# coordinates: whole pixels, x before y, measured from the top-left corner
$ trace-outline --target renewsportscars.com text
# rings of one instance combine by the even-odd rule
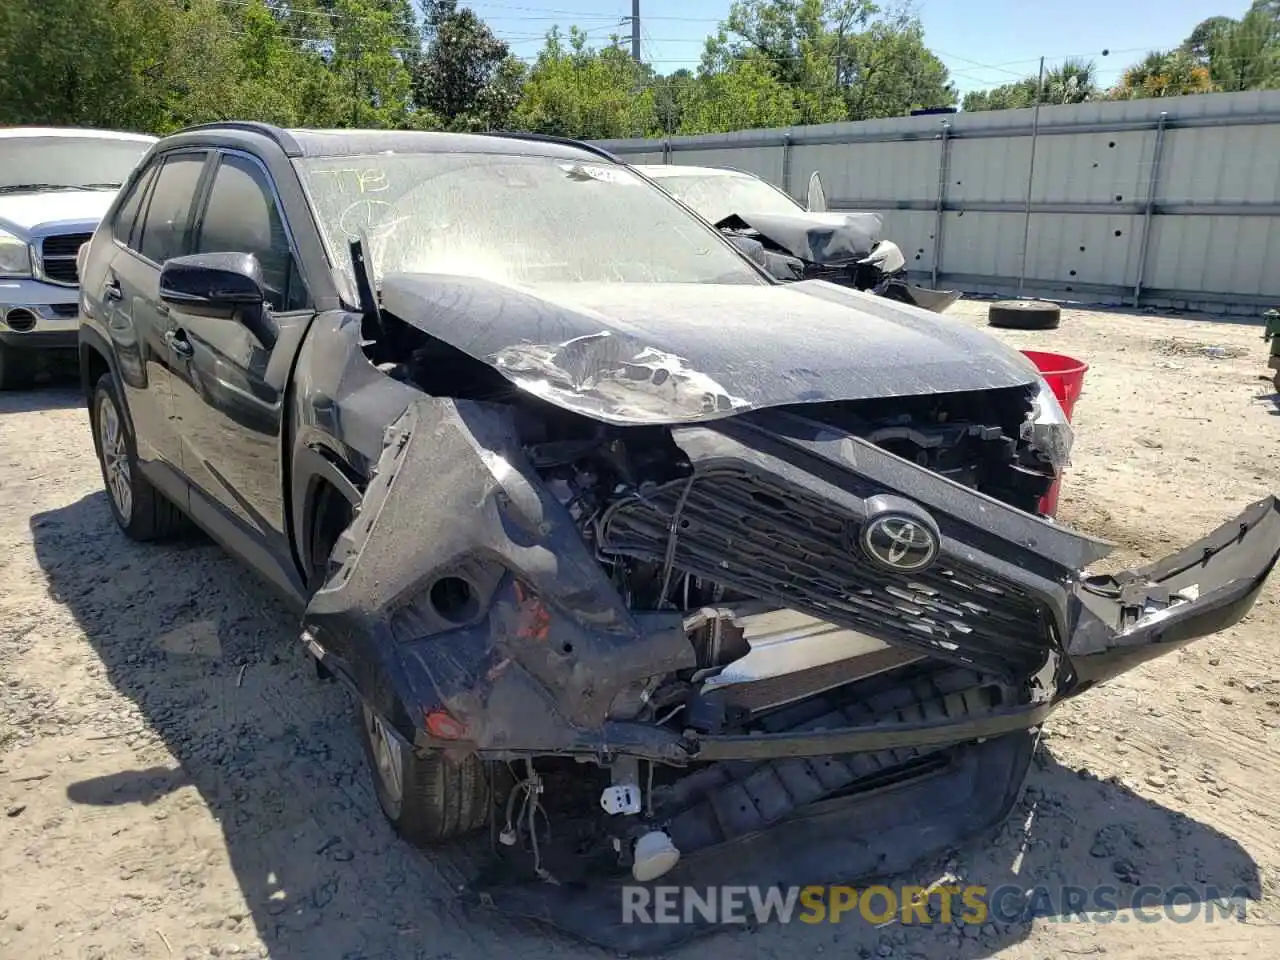
[[[1018,922],[1039,918],[1064,922],[1202,923],[1244,918],[1249,893],[1241,888],[1226,893],[1213,886],[1143,886],[1125,890],[1111,885],[1025,888],[1011,885],[989,888],[979,885],[901,886],[836,886],[772,887],[742,886],[695,887],[634,885],[621,888],[622,923],[811,923],[864,922],[875,925],[899,921],[904,924]]]

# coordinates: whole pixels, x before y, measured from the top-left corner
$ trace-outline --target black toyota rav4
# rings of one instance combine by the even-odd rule
[[[297,604],[305,645],[322,669],[350,684],[380,803],[397,830],[416,844],[445,840],[490,823],[506,873],[484,900],[631,950],[667,941],[673,926],[616,925],[619,885],[666,874],[673,883],[808,883],[892,870],[1003,818],[1018,795],[1040,723],[1061,699],[1242,618],[1280,553],[1280,518],[1270,497],[1172,557],[1133,572],[1090,575],[1109,547],[1035,513],[1071,449],[1071,431],[1051,393],[1026,358],[979,331],[920,309],[819,280],[777,284],[717,231],[643,176],[594,147],[542,138],[371,131],[304,131],[228,122],[187,130],[158,142],[123,189],[82,257],[81,365],[96,446],[118,525],[137,540],[174,534],[192,520]]]

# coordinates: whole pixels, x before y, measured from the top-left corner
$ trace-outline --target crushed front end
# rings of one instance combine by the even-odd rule
[[[508,811],[495,817],[512,854],[532,856],[531,881],[486,890],[484,902],[546,920],[596,942],[633,951],[660,948],[696,930],[618,926],[617,898],[623,884],[669,869],[667,883],[830,883],[897,868],[1001,820],[1012,807],[1030,762],[1035,730],[1060,699],[1238,620],[1247,612],[1280,553],[1280,518],[1270,497],[1179,554],[1142,570],[1094,578],[1084,571],[1109,549],[1033,513],[1070,449],[1069,429],[1035,387],[970,393],[797,405],[682,425],[610,426],[543,403],[514,405],[423,397],[395,423],[361,510],[337,551],[338,571],[312,601],[305,620],[318,650],[418,749],[469,752],[509,764],[549,810],[556,795],[581,794],[575,829],[551,845],[531,812],[527,839]]]
[[[905,257],[896,243],[874,238],[879,229],[879,216],[870,215],[876,225],[874,232],[868,229],[863,219],[869,215],[838,215],[834,221],[827,215],[809,216],[810,223],[802,218],[780,218],[755,215],[731,215],[715,224],[750,257],[777,279],[787,282],[822,280],[881,296],[941,314],[959,299],[960,291],[930,289],[910,282]]]

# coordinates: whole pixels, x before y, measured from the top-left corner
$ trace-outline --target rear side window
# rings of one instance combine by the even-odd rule
[[[147,207],[139,249],[144,257],[161,264],[174,257],[183,255],[188,251],[191,213],[206,155],[202,153],[177,155],[168,158],[160,170]]]
[[[131,190],[118,210],[112,229],[114,238],[128,246],[135,246],[139,233],[137,221],[138,213],[159,165],[153,162],[135,181]]]
[[[222,158],[214,177],[196,246],[196,253],[232,252],[253,254],[260,264],[268,302],[276,312],[300,309],[307,305],[307,296],[296,267],[282,217],[265,171],[253,161],[237,155],[227,155]]]

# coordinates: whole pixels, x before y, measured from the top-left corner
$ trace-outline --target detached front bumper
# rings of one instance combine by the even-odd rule
[[[1113,575],[1091,578],[1078,585],[1073,593],[1080,608],[1066,650],[1074,676],[1067,682],[1067,693],[1074,694],[1200,638],[1231,627],[1248,613],[1280,556],[1280,506],[1273,495],[1259,501],[1199,541],[1149,566]]]
[[[882,296],[938,313],[942,313],[957,301],[961,295],[960,291],[931,289],[912,284],[903,279],[892,279],[885,282],[874,291]]]

